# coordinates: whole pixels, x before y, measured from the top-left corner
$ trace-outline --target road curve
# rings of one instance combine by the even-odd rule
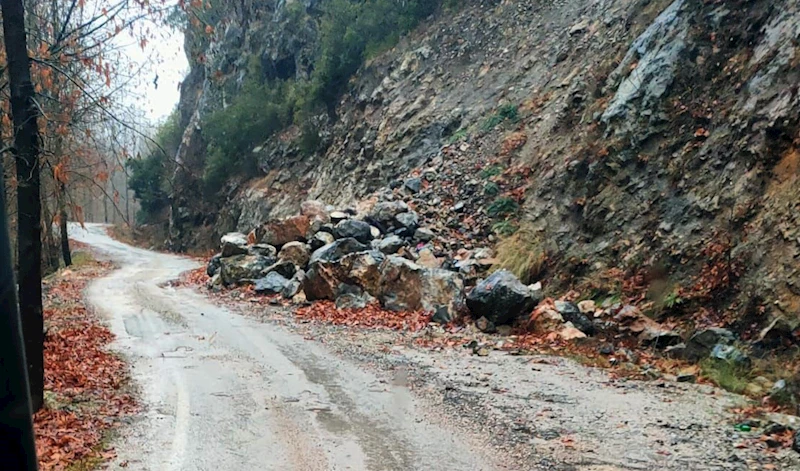
[[[459,432],[440,425],[403,385],[387,384],[369,372],[326,351],[320,344],[306,340],[276,325],[258,322],[211,304],[202,295],[190,290],[165,287],[161,284],[198,265],[193,260],[135,248],[111,239],[100,224],[71,228],[71,238],[89,245],[115,262],[120,268],[89,285],[87,299],[107,321],[118,340],[114,346],[128,358],[144,404],[143,416],[123,432],[116,445],[118,457],[111,469],[121,466],[128,470],[174,471],[321,470],[500,470],[486,450],[472,449]]]

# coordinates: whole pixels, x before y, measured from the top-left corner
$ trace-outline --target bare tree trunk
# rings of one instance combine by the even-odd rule
[[[59,220],[60,236],[62,256],[65,266],[68,267],[72,265],[71,253],[69,243],[67,221],[66,198],[66,186],[63,182],[59,182],[59,188],[57,192],[58,196],[58,204]]]
[[[34,97],[34,89],[31,78],[25,26],[25,13],[21,0],[1,0],[5,48],[7,56],[14,132],[18,187],[19,300],[33,411],[40,409],[43,403],[44,372],[43,351],[43,330],[41,244],[41,210],[39,164],[40,140],[37,120],[39,113]]]

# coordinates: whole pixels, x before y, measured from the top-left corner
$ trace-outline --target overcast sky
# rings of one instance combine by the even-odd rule
[[[153,122],[160,122],[171,112],[178,102],[180,94],[179,85],[188,72],[188,63],[183,50],[183,34],[160,25],[152,25],[155,30],[154,38],[144,50],[129,41],[126,47],[127,54],[134,62],[145,66],[140,82],[136,88],[137,104]]]

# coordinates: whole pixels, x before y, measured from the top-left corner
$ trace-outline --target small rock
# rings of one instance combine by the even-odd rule
[[[454,212],[460,212],[464,210],[465,205],[466,204],[462,201],[458,202],[450,209]]]
[[[387,255],[395,254],[406,245],[405,241],[400,237],[395,235],[391,235],[377,242],[376,247],[379,250],[383,253]]]
[[[734,340],[734,336],[732,332],[726,329],[718,328],[709,328],[695,332],[686,343],[686,349],[683,353],[683,358],[690,361],[697,361],[708,356],[715,345],[719,344],[726,345],[730,345]]]
[[[490,351],[488,348],[484,347],[477,348],[479,349],[474,350],[474,354],[481,357],[486,357],[490,355]]]
[[[681,383],[694,383],[696,382],[697,378],[696,374],[687,372],[682,372],[684,373],[679,373],[676,380]]]
[[[394,221],[395,216],[401,213],[409,212],[409,207],[405,202],[399,201],[393,201],[391,202],[385,202],[377,203],[369,213],[369,218],[383,225],[388,225]]]
[[[404,188],[408,191],[413,194],[419,193],[421,189],[422,185],[422,180],[418,177],[410,178],[404,181]]]
[[[260,234],[259,243],[280,247],[289,242],[296,241],[303,241],[308,235],[310,228],[310,220],[309,216],[299,215],[276,221],[272,221],[257,229],[256,233]]]
[[[434,232],[427,228],[418,228],[414,233],[414,239],[418,241],[424,242],[428,242],[432,240],[436,237]]]
[[[745,367],[750,365],[750,358],[743,352],[734,346],[730,345],[716,344],[712,350],[710,357],[714,359],[725,361]]]
[[[581,312],[578,306],[571,302],[563,301],[560,300],[555,302],[556,309],[562,316],[565,321],[570,323],[586,335],[594,335],[596,331],[594,324],[591,319]]]
[[[599,350],[599,353],[606,356],[610,355],[614,353],[614,349],[613,345],[608,344],[602,345]]]
[[[363,309],[368,305],[376,301],[375,299],[367,293],[359,289],[354,292],[350,292],[342,294],[336,299],[335,304],[338,309]]]
[[[333,224],[337,224],[342,221],[346,220],[350,218],[350,216],[348,213],[340,211],[335,211],[330,213],[330,217],[331,221]]]
[[[788,429],[785,425],[774,422],[769,422],[765,427],[763,431],[763,435],[771,435],[784,433]]]
[[[597,310],[595,301],[591,300],[582,300],[577,305],[581,313],[586,314],[593,314]]]
[[[411,211],[407,212],[398,214],[395,218],[396,222],[402,227],[410,231],[415,231],[419,224],[419,217],[416,212]]]

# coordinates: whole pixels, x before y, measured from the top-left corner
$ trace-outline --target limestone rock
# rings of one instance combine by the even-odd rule
[[[310,220],[308,216],[302,215],[290,217],[279,221],[269,222],[260,229],[261,235],[259,239],[260,242],[277,247],[281,247],[288,242],[297,241],[304,241],[306,238],[310,229]]]
[[[221,257],[229,257],[238,255],[248,254],[247,244],[248,246],[248,240],[245,234],[237,232],[225,234],[221,239]]]
[[[380,268],[379,299],[386,309],[401,311],[425,310],[438,313],[440,319],[444,317],[444,310],[449,316],[448,321],[457,317],[463,305],[463,281],[456,273],[439,269],[427,269],[401,257],[392,255],[387,257]]]
[[[310,259],[311,251],[309,245],[301,242],[289,242],[283,246],[278,255],[278,259],[280,260],[292,262],[295,266],[303,267],[307,265]]]
[[[232,257],[222,258],[221,261],[220,274],[222,281],[225,285],[233,285],[262,278],[267,275],[275,262],[274,258],[255,255],[237,255]]]
[[[256,280],[254,288],[255,293],[265,295],[269,295],[280,294],[286,287],[290,281],[278,273],[275,271],[268,273],[266,277]]]

